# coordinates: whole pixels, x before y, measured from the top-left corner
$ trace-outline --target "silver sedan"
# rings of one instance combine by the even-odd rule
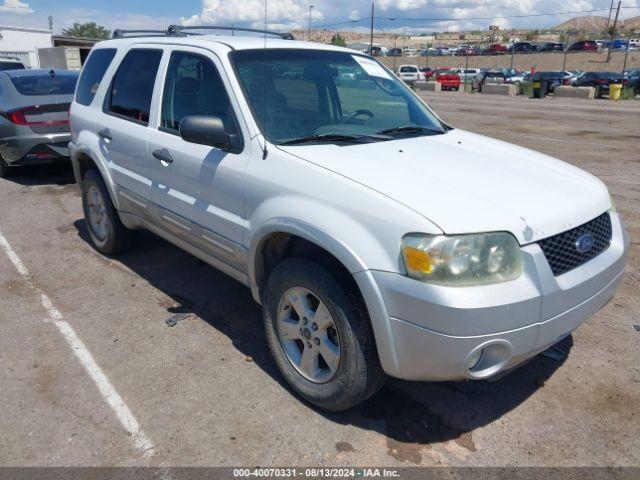
[[[15,166],[30,164],[47,163],[67,160],[69,155],[68,146],[70,139],[69,116],[69,107],[72,100],[78,78],[78,72],[59,70],[10,70],[0,72],[0,177],[6,177]]]

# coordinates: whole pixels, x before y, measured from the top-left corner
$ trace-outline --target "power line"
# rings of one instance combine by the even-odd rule
[[[357,19],[339,22],[327,24],[317,25],[312,25],[312,28],[318,29],[319,28],[324,28],[334,26],[356,23],[363,21],[367,21],[371,19],[371,15],[367,17],[359,18]]]
[[[548,16],[556,16],[595,13],[610,11],[606,8],[597,9],[557,12],[530,14],[510,15],[500,15],[488,17],[467,17],[463,18],[443,17],[418,18],[414,17],[387,17],[375,16],[374,20],[393,21],[410,21],[433,22],[455,22],[476,21],[504,19],[511,19],[532,18]],[[356,19],[320,25],[313,25],[312,28],[323,28],[358,23],[364,21],[369,21],[373,18],[369,16]],[[621,9],[640,9],[638,6],[622,6]]]
[[[547,13],[513,15],[483,17],[448,18],[421,18],[399,17],[376,17],[377,19],[384,20],[420,21],[458,21],[481,20],[509,19],[518,18],[531,18],[547,16],[557,16],[590,13],[596,13],[606,11],[610,9],[602,8],[604,9],[598,9],[575,11],[571,11]],[[624,9],[640,9],[640,7],[632,6],[629,6],[620,8]]]

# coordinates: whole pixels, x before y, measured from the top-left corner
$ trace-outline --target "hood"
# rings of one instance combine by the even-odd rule
[[[494,139],[456,129],[445,135],[429,136],[359,145],[342,146],[330,144],[279,147],[283,150],[366,186],[401,203],[425,217],[447,234],[458,234],[500,231],[509,231],[524,245],[552,236],[590,221],[609,209],[611,205],[607,189],[599,179],[575,167],[543,154]]]

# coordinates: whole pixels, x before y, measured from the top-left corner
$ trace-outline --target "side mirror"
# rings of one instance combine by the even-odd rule
[[[240,153],[243,149],[238,135],[227,133],[221,117],[193,115],[184,117],[180,123],[179,130],[180,136],[187,142],[205,145],[217,148],[221,150],[233,153]]]

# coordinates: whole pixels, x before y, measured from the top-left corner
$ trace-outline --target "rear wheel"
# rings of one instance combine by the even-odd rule
[[[110,255],[123,252],[129,247],[133,238],[134,232],[126,228],[122,223],[115,208],[102,178],[96,170],[90,169],[85,175],[82,181],[82,197],[85,220],[91,241],[95,249],[104,254]]]
[[[267,341],[278,368],[286,380],[297,393],[311,403],[327,411],[340,411],[349,409],[365,400],[376,392],[384,383],[384,375],[378,359],[373,335],[365,307],[357,294],[351,291],[337,275],[315,263],[302,259],[292,258],[284,261],[275,268],[268,279],[264,297],[264,322]]]

